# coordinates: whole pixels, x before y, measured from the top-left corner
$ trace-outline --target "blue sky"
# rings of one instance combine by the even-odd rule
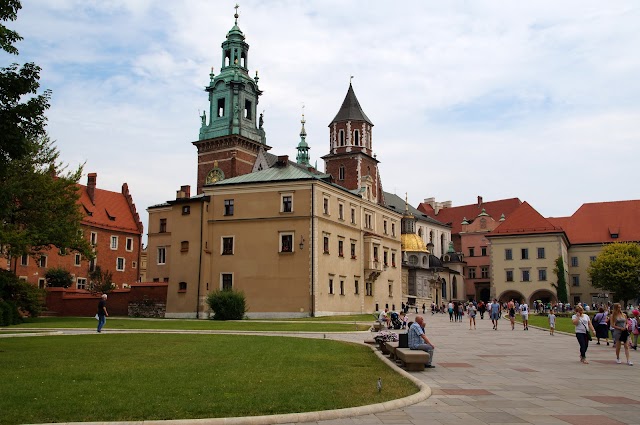
[[[568,216],[584,202],[638,199],[636,167],[640,158],[640,31],[640,6],[635,2],[553,1],[409,1],[393,6],[388,2],[284,1],[248,1],[241,3],[239,25],[250,43],[249,66],[251,74],[259,70],[267,140],[274,153],[295,156],[303,103],[312,163],[328,152],[330,123],[345,96],[350,76],[361,105],[374,124],[373,141],[385,190],[401,194],[407,191],[412,205],[432,196],[459,205],[475,202],[477,194],[488,200],[516,197],[527,201],[545,216]],[[38,0],[25,3],[12,27],[24,37],[17,62],[34,61],[42,67],[42,87],[53,90],[48,129],[67,164],[86,163],[85,172],[98,172],[98,187],[117,191],[127,181],[147,229],[147,207],[173,198],[180,185],[195,185],[197,156],[191,142],[197,138],[200,120],[198,113],[208,105],[204,89],[211,66],[218,70],[221,60],[220,44],[233,24],[234,1],[74,0]]]

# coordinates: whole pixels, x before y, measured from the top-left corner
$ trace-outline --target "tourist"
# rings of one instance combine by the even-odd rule
[[[411,350],[422,350],[428,353],[430,357],[428,363],[424,364],[426,368],[436,368],[432,364],[435,347],[427,337],[424,331],[424,320],[422,316],[416,316],[415,321],[410,327],[408,333],[408,345]]]
[[[462,302],[458,302],[457,307],[457,319],[461,324],[463,316],[464,312],[464,305]]]
[[[475,331],[476,327],[475,319],[476,315],[476,308],[472,302],[470,302],[467,308],[467,312],[469,319],[469,326],[470,331],[472,329],[471,327],[473,323],[473,328]]]
[[[634,309],[632,312],[633,317],[631,318],[632,324],[631,334],[632,342],[631,348],[637,351],[638,339],[640,332],[640,312],[638,309]]]
[[[493,325],[493,329],[497,331],[498,322],[500,314],[500,305],[497,301],[497,299],[494,299],[490,306],[490,315]]]
[[[101,299],[98,305],[98,312],[97,310],[98,321],[97,332],[100,333],[106,322],[106,319],[109,315],[106,306],[107,294],[102,294]]]
[[[508,311],[508,316],[511,324],[511,328],[513,332],[515,325],[515,316],[516,314],[515,305],[512,299],[507,305]]]
[[[609,337],[608,314],[603,307],[600,307],[597,314],[594,317],[592,322],[595,328],[596,332],[595,332],[597,340],[596,344],[600,346],[600,339],[605,339],[607,346],[609,346]]]
[[[529,311],[528,304],[523,299],[523,303],[520,306],[520,312],[523,322],[523,329],[524,331],[528,331],[528,321]]]
[[[450,322],[455,321],[453,320],[454,310],[454,304],[451,302],[449,302],[448,305],[448,311],[450,319]]]
[[[388,314],[388,308],[386,308],[380,312],[378,319],[379,322],[382,323],[386,324],[387,328],[390,328],[390,318]]]
[[[613,312],[610,318],[610,323],[613,328],[613,336],[616,354],[616,363],[621,364],[620,355],[620,349],[622,345],[624,348],[625,354],[628,366],[632,366],[634,364],[630,361],[629,350],[629,331],[627,327],[627,317],[621,310],[621,306],[619,303],[615,303],[613,307]]]
[[[550,335],[552,336],[554,335],[556,318],[555,313],[554,315],[553,311],[550,311],[548,317],[549,323]]]
[[[575,309],[577,313],[572,316],[572,321],[575,326],[575,331],[576,337],[579,343],[580,349],[580,361],[585,364],[589,364],[586,358],[586,352],[588,348],[588,344],[589,340],[587,334],[591,329],[591,332],[595,333],[595,329],[594,329],[588,316],[584,313],[582,305],[577,305]]]
[[[485,303],[482,301],[481,300],[478,304],[478,312],[479,310],[481,320],[483,320],[485,311],[486,309]]]

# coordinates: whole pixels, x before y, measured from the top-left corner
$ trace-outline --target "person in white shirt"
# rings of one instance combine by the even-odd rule
[[[523,330],[528,331],[528,320],[529,310],[528,306],[524,300],[523,302],[520,306],[520,312],[523,322]]]

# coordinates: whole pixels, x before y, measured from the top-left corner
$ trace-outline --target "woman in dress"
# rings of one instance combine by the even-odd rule
[[[615,303],[613,307],[613,312],[610,319],[610,323],[613,328],[613,337],[615,345],[616,357],[616,363],[621,364],[620,355],[620,349],[623,345],[627,362],[630,367],[634,364],[630,361],[629,344],[629,332],[627,328],[627,317],[621,310],[621,306],[619,303]]]
[[[598,311],[600,311],[594,316],[593,322],[596,332],[595,332],[597,340],[597,345],[600,345],[600,339],[605,339],[608,347],[610,345],[608,336],[609,336],[608,314],[601,306]]]
[[[592,325],[588,315],[585,314],[582,306],[578,304],[575,308],[575,313],[572,317],[572,321],[575,327],[575,332],[580,348],[580,361],[584,364],[588,364],[586,357],[586,352],[588,348],[588,340],[587,333],[590,329],[592,333],[596,333]]]

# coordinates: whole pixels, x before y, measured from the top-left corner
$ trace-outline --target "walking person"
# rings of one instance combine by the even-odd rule
[[[433,360],[434,350],[435,347],[427,337],[424,331],[424,320],[422,316],[416,316],[415,321],[410,327],[408,333],[408,345],[411,350],[422,350],[428,353],[430,357],[428,363],[424,364],[426,368],[436,368],[432,364]]]
[[[629,350],[629,332],[627,326],[627,317],[621,310],[621,306],[619,303],[615,303],[613,307],[613,312],[610,319],[610,323],[613,328],[613,337],[615,345],[616,357],[616,363],[621,365],[620,354],[620,349],[622,345],[624,348],[626,359],[629,366],[633,365],[630,359]]]
[[[600,339],[605,339],[607,346],[609,346],[609,334],[608,315],[605,311],[603,307],[600,307],[597,314],[594,317],[592,322],[594,326],[596,331],[597,345],[600,345]]]
[[[528,331],[528,324],[529,308],[527,303],[523,300],[523,302],[520,306],[520,312],[523,322],[524,331]]]
[[[512,332],[514,330],[515,322],[515,314],[516,316],[515,305],[513,301],[513,300],[508,303],[507,308],[508,306],[508,314],[511,325]]]
[[[106,306],[107,294],[102,294],[101,299],[99,302],[98,307],[97,316],[98,314],[98,320],[97,333],[101,333],[104,326],[106,322],[106,317],[110,316],[109,315]]]
[[[498,323],[500,312],[500,305],[497,301],[497,299],[494,299],[492,304],[490,306],[490,315],[493,325],[493,330],[497,330]]]
[[[552,336],[554,335],[555,327],[556,317],[552,310],[551,310],[548,315],[549,324],[550,334]]]
[[[451,302],[449,302],[448,305],[448,310],[450,321],[451,322],[453,322],[454,308],[454,304]]]
[[[475,319],[476,315],[476,308],[472,302],[470,302],[467,308],[467,312],[469,319],[469,326],[470,331],[472,329],[471,327],[473,323],[473,328],[475,331],[476,327]]]
[[[582,305],[577,305],[575,309],[576,314],[572,315],[572,322],[575,327],[575,332],[580,348],[580,360],[584,365],[589,363],[586,359],[586,353],[588,346],[589,339],[587,335],[590,329],[595,334],[595,330],[588,316],[584,312]]]
[[[464,312],[464,306],[462,302],[459,302],[457,306],[457,316],[458,316],[457,320],[461,323],[462,323],[462,319]]]
[[[632,311],[633,318],[632,316],[632,324],[631,335],[632,341],[631,348],[637,351],[638,340],[640,333],[640,312],[637,308]]]
[[[481,321],[482,319],[483,321],[485,311],[486,309],[485,303],[482,301],[480,301],[477,308],[480,314]]]

